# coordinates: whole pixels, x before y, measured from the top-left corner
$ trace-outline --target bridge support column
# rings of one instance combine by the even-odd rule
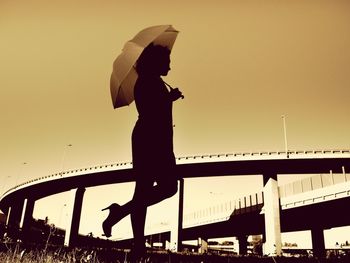
[[[35,202],[35,200],[26,198],[24,201],[22,212],[22,214],[20,224],[19,226],[21,230],[21,236],[23,240],[24,241],[28,241],[30,238],[30,230],[33,218],[33,213]]]
[[[197,243],[198,241],[197,245],[198,243],[198,253],[203,254],[203,253],[207,253],[208,251],[208,243],[206,239],[202,238],[198,238]]]
[[[9,207],[8,207],[5,209],[3,211],[6,216],[5,226],[7,227],[9,225],[9,221],[12,208],[11,207],[10,205]]]
[[[10,206],[5,209],[7,210],[3,210],[4,214],[5,212],[6,218],[4,229],[1,237],[0,238],[1,238],[9,236],[9,232],[10,218],[12,207]]]
[[[311,228],[312,242],[313,252],[314,256],[319,257],[324,257],[325,255],[325,249],[324,234],[323,229],[320,227],[316,227],[312,229]]]
[[[237,236],[238,242],[238,247],[239,245],[238,250],[239,248],[238,254],[241,255],[247,255],[248,240],[247,242],[248,236],[245,234],[241,234]]]
[[[83,201],[83,197],[85,192],[85,188],[76,188],[78,189],[73,189],[69,192],[71,192],[71,199],[67,205],[68,207],[68,220],[66,228],[64,243],[65,246],[72,246],[76,244],[77,242],[81,213]]]
[[[176,219],[171,228],[170,237],[170,246],[169,248],[171,251],[178,252],[182,250],[182,236],[183,216],[183,209],[184,189],[184,179],[180,179],[178,183],[178,193],[174,196],[177,201],[178,207],[177,212],[175,216]]]
[[[281,231],[280,220],[280,209],[278,188],[277,181],[271,178],[264,187],[263,194],[264,192],[264,203],[265,225],[265,232],[266,240],[264,246],[264,254],[269,255],[281,255],[282,251]]]
[[[15,241],[19,238],[19,234],[20,224],[22,212],[24,201],[23,199],[17,199],[9,206],[8,211],[6,225],[7,230],[6,231],[6,235]]]

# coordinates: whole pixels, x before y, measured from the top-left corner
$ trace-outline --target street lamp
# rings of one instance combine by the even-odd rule
[[[286,116],[284,115],[282,115],[283,125],[284,134],[284,138],[285,150],[287,158],[289,158],[288,146],[287,142],[287,138],[286,123]]]
[[[73,144],[69,144],[65,146],[63,151],[61,163],[60,172],[59,174],[62,176],[64,168],[64,164],[68,148],[73,146],[71,145]]]

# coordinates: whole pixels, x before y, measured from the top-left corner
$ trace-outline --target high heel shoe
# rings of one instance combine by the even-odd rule
[[[112,203],[111,205],[101,210],[102,211],[109,210],[109,214],[105,220],[103,221],[102,226],[104,234],[107,238],[112,236],[111,235],[112,226],[122,219],[121,208],[121,206],[115,203]]]

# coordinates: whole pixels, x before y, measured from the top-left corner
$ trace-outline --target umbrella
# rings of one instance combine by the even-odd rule
[[[121,53],[115,60],[113,64],[113,70],[110,81],[110,87],[113,105],[116,108],[128,105],[134,100],[134,86],[138,76],[134,66],[139,57],[143,51],[149,44],[160,45],[166,47],[171,50],[176,39],[178,32],[170,25],[160,25],[146,28],[141,31],[132,39],[125,44]]]

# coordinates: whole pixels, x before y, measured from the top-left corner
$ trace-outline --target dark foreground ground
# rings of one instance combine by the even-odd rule
[[[86,262],[97,263],[131,263],[129,250],[103,249],[83,249],[79,248],[69,249],[61,247],[51,248],[46,247],[36,248],[24,248],[20,246],[9,246],[6,244],[1,244],[0,257],[0,263],[35,263],[33,262],[44,263]],[[318,259],[310,257],[259,257],[249,256],[225,255],[213,255],[209,254],[205,255],[178,253],[171,253],[164,251],[148,251],[147,256],[147,261],[142,262],[163,263],[255,263],[301,263],[305,262],[316,263],[350,262],[350,256],[346,255],[338,256],[330,255],[326,258]]]

